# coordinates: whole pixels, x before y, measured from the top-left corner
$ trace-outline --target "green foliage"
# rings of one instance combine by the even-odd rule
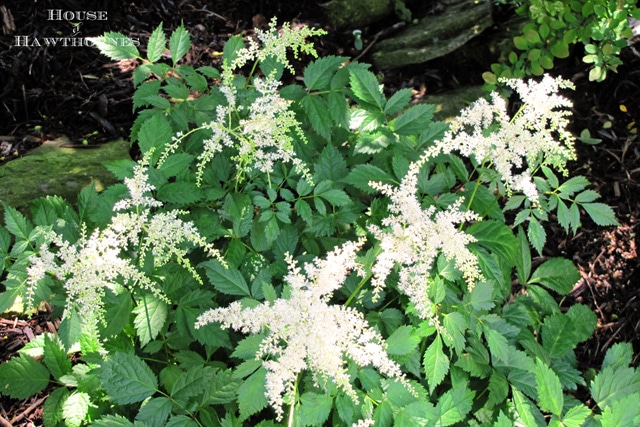
[[[575,44],[584,44],[583,62],[593,64],[589,74],[589,81],[604,81],[608,71],[615,71],[622,62],[618,57],[622,48],[627,47],[627,40],[633,37],[628,18],[640,19],[640,10],[634,0],[602,0],[568,1],[531,0],[517,4],[516,12],[526,19],[521,34],[513,38],[515,50],[510,52],[506,62],[491,65],[491,71],[483,74],[487,87],[494,88],[499,77],[512,78],[520,78],[531,75],[538,76],[553,68],[555,58],[567,58]]]
[[[598,320],[589,307],[563,303],[581,275],[569,259],[544,257],[533,262],[532,247],[542,257],[546,239],[544,224],[555,217],[566,231],[576,233],[584,212],[598,225],[615,225],[614,211],[599,202],[584,176],[561,181],[550,168],[530,161],[539,198],[536,203],[518,191],[508,191],[490,162],[448,153],[418,160],[444,136],[448,125],[433,121],[434,106],[410,105],[411,91],[404,88],[388,98],[367,65],[332,56],[311,62],[298,85],[265,87],[256,70],[274,79],[290,69],[277,43],[287,44],[296,51],[311,52],[309,46],[292,29],[259,33],[262,47],[246,46],[239,36],[225,44],[222,70],[179,64],[191,45],[183,25],[166,38],[160,25],[150,36],[145,58],[134,73],[136,122],[130,136],[146,155],[141,162],[114,162],[107,166],[123,182],[99,194],[92,188],[82,190],[76,210],[57,197],[34,201],[32,219],[4,205],[4,226],[0,226],[0,271],[6,291],[0,295],[0,308],[7,309],[20,296],[29,307],[50,301],[63,316],[59,339],[47,334],[26,346],[20,356],[0,365],[0,394],[21,399],[52,386],[43,414],[45,425],[146,426],[202,426],[351,425],[366,418],[381,426],[452,425],[638,425],[639,372],[631,366],[634,350],[626,343],[611,347],[600,371],[588,381],[578,368],[574,349],[593,333]],[[274,365],[291,355],[268,351],[288,345],[256,318],[241,326],[235,312],[251,308],[274,309],[290,302],[296,293],[339,282],[339,271],[311,277],[334,248],[358,241],[358,255],[339,287],[325,293],[319,301],[342,315],[349,312],[372,327],[363,340],[378,333],[389,364],[396,364],[406,377],[383,374],[376,360],[361,361],[366,355],[322,347],[322,353],[342,361],[343,378],[316,369],[310,357],[295,361],[303,364],[281,397],[286,419],[273,411]],[[442,223],[453,212],[471,214],[457,221],[447,237],[432,235],[429,239],[444,240],[423,272],[381,255],[389,249],[383,233],[398,237],[412,224],[398,225],[396,215],[420,213],[422,222]],[[33,281],[39,265],[55,270],[72,244],[96,245],[116,241],[84,274],[88,288],[96,282],[95,312],[83,310],[86,297],[68,286],[76,270],[61,277],[49,271]],[[462,236],[470,238],[466,246],[480,277],[467,284],[468,265],[462,265],[446,246]],[[106,33],[98,48],[113,59],[138,57],[138,50],[118,46],[119,36]],[[411,275],[418,277],[430,317],[422,314],[414,297],[403,286]],[[145,239],[119,241],[118,224],[131,217]],[[395,194],[402,191],[405,198],[416,197],[409,212],[394,212]],[[235,309],[222,322],[200,322],[212,309]],[[276,315],[311,323],[313,304],[303,311]],[[262,152],[256,146],[273,136],[287,151],[285,156],[272,145]],[[597,407],[590,408],[573,397],[588,389]],[[381,288],[373,289],[385,262],[392,264]],[[319,335],[306,347],[321,346],[331,337]],[[402,187],[412,175],[416,182],[411,195]],[[311,280],[301,289],[296,288],[303,271]],[[80,360],[72,366],[67,353],[80,351]],[[336,255],[328,265],[339,270],[343,261]],[[98,269],[111,262],[119,268],[115,272]],[[168,46],[171,62],[161,62]],[[135,222],[145,212],[150,221]],[[253,62],[247,75],[240,67]],[[274,123],[273,133],[260,133]],[[190,239],[177,239],[188,230]],[[538,40],[530,33],[526,43]]]

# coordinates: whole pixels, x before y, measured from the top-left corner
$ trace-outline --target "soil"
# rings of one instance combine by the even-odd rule
[[[33,39],[59,36],[88,37],[101,35],[106,31],[119,31],[144,45],[153,29],[162,21],[166,33],[183,23],[192,36],[192,50],[185,60],[195,66],[216,64],[216,55],[230,36],[236,34],[251,35],[253,27],[265,27],[272,16],[278,16],[279,22],[292,21],[325,28],[329,33],[315,42],[320,55],[341,55],[357,57],[351,32],[340,32],[330,29],[316,1],[244,0],[139,0],[127,2],[60,0],[28,0],[14,1],[0,0],[0,13],[3,17],[0,39],[0,164],[17,157],[46,140],[63,134],[89,145],[100,144],[120,136],[127,137],[133,121],[131,72],[134,64],[126,61],[112,62],[92,48],[84,47],[34,45]],[[591,137],[603,140],[597,146],[577,142],[578,161],[571,163],[570,175],[584,175],[601,195],[601,200],[615,210],[619,225],[614,227],[599,227],[586,218],[577,234],[568,236],[559,226],[549,225],[545,256],[565,256],[574,260],[582,276],[567,300],[588,304],[598,315],[598,327],[593,337],[577,350],[580,369],[599,368],[606,350],[618,341],[633,342],[636,367],[640,361],[640,271],[638,257],[638,221],[640,217],[640,142],[638,135],[640,116],[640,48],[637,37],[622,53],[623,64],[602,83],[588,82],[588,68],[580,60],[581,48],[576,47],[575,54],[558,63],[553,71],[576,83],[573,130],[578,134],[588,128]],[[484,65],[453,55],[425,65],[408,67],[383,74],[385,87],[390,93],[402,87],[413,87],[416,99],[462,86],[480,84]],[[5,315],[0,320],[0,360],[6,360],[28,341],[43,331],[55,332],[57,323],[46,311],[30,318]],[[41,409],[47,391],[23,401],[0,398],[0,425],[29,426],[42,424]],[[73,27],[68,20],[49,20],[48,9],[68,11],[108,11],[107,20],[84,21],[80,27]],[[397,18],[363,29],[363,40],[374,40],[377,33],[396,24]]]

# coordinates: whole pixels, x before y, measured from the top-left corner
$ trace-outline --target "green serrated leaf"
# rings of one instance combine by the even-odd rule
[[[350,69],[349,78],[350,83],[353,94],[360,102],[371,105],[381,111],[382,111],[386,102],[378,81],[375,75],[370,71],[362,69]]]
[[[206,274],[212,284],[218,291],[228,295],[234,295],[250,297],[251,295],[247,282],[241,273],[237,269],[229,268],[225,268],[218,260],[212,259],[201,264],[201,266],[205,268]]]
[[[187,53],[190,47],[190,36],[184,26],[183,22],[179,27],[174,30],[170,38],[169,47],[171,54],[173,65],[175,66],[180,59]]]
[[[331,145],[327,145],[323,150],[314,166],[314,174],[313,178],[314,182],[327,181],[339,182],[348,174],[347,164],[340,152]]]
[[[124,417],[120,415],[106,415],[95,421],[90,425],[93,427],[139,427],[139,425],[139,424],[134,425],[134,424]],[[140,427],[146,427],[146,423],[145,425],[141,426]]]
[[[433,393],[434,389],[442,382],[449,371],[449,366],[450,364],[448,356],[444,353],[442,340],[439,334],[434,341],[430,344],[425,353],[423,359],[423,364],[427,382],[429,386],[430,393]]]
[[[602,427],[606,427],[637,426],[640,418],[640,407],[637,402],[640,401],[640,393],[638,392],[622,397],[618,400],[612,402],[610,406],[606,406],[602,412],[602,416],[600,420]]]
[[[139,52],[133,41],[123,34],[115,32],[105,32],[102,36],[90,38],[90,39],[99,50],[103,54],[113,60],[117,61],[127,59],[134,59],[139,57]]]
[[[600,196],[596,191],[592,190],[584,190],[576,195],[575,198],[575,202],[578,203],[589,203],[594,201],[601,197]]]
[[[493,298],[493,286],[491,281],[480,281],[475,284],[471,292],[466,296],[464,301],[472,306],[474,310],[478,311],[485,310],[489,310],[494,307]]]
[[[133,310],[134,316],[134,325],[138,336],[140,340],[140,345],[144,346],[152,340],[156,338],[164,326],[169,313],[169,308],[168,304],[152,293],[148,293],[143,295],[138,304]]]
[[[225,404],[233,402],[236,400],[239,386],[241,381],[233,378],[233,370],[229,369],[224,371],[218,371],[213,378],[209,381],[208,386],[203,397],[203,402],[210,404]]]
[[[546,240],[546,232],[543,227],[537,219],[531,215],[529,225],[527,229],[527,235],[531,244],[538,253],[540,255],[542,255],[542,250],[545,244]]]
[[[415,350],[419,342],[419,337],[413,335],[413,327],[408,325],[404,325],[395,330],[386,340],[387,344],[387,353],[390,355],[394,355],[399,356],[408,354]]]
[[[616,219],[615,214],[611,207],[605,204],[601,203],[585,203],[581,205],[581,206],[595,223],[600,226],[613,226],[618,225],[618,221]]]
[[[562,295],[568,294],[581,277],[579,272],[571,260],[564,258],[551,258],[545,262],[536,269],[527,283],[537,283],[557,292]]]
[[[400,116],[391,123],[394,132],[400,135],[416,135],[426,130],[432,119],[436,106],[428,104],[418,104],[409,108]]]
[[[326,102],[321,98],[317,96],[307,96],[301,100],[301,104],[308,118],[311,125],[316,132],[325,139],[330,140],[332,131],[332,117]]]
[[[484,334],[492,356],[498,360],[505,362],[509,360],[509,345],[507,339],[498,331],[486,325],[483,329]]]
[[[117,351],[113,354],[109,355],[106,361],[102,364],[102,370],[99,375],[101,381],[103,386],[109,395],[113,403],[125,405],[140,402],[154,394],[157,390],[158,386],[158,382],[157,378],[147,364],[137,356],[132,354]]]
[[[477,243],[494,253],[507,262],[509,266],[515,265],[515,259],[518,248],[518,242],[511,229],[501,222],[494,220],[484,220],[476,223],[467,229],[467,233],[473,235],[478,241]]]
[[[238,405],[241,420],[245,420],[252,415],[260,411],[266,407],[269,401],[265,395],[266,374],[267,372],[265,368],[261,367],[247,378],[238,389]]]
[[[378,191],[374,189],[368,184],[371,182],[379,182],[385,184],[390,184],[394,182],[393,177],[381,169],[373,165],[367,164],[361,164],[356,166],[355,166],[347,176],[344,181],[358,189],[371,194]]]
[[[583,176],[576,176],[571,178],[558,187],[557,190],[565,196],[570,197],[577,192],[581,191],[591,183]]]
[[[203,366],[194,366],[182,373],[172,385],[170,389],[170,393],[173,399],[186,404],[189,398],[202,393],[207,387],[212,375],[209,375],[211,368],[206,368]]]
[[[148,401],[141,407],[134,420],[145,423],[150,426],[164,426],[171,412],[172,405],[171,400],[165,397],[156,397]]]
[[[141,107],[150,105],[146,99],[150,96],[157,95],[160,89],[161,83],[158,79],[142,83],[136,90],[133,96],[133,111]],[[151,110],[146,114],[153,114],[155,113]],[[137,119],[142,120],[143,116],[139,116]],[[133,129],[132,131],[132,138],[133,136]]]
[[[165,35],[163,31],[163,23],[161,22],[152,33],[149,39],[147,47],[147,57],[150,62],[155,62],[161,58],[166,45],[166,39]]]
[[[553,359],[562,357],[574,349],[578,342],[576,336],[575,327],[569,318],[565,314],[557,313],[550,316],[546,317],[543,325],[541,329],[542,343],[545,350],[547,350],[549,357]]]
[[[563,426],[570,427],[582,427],[587,419],[591,414],[591,410],[586,406],[584,404],[580,404],[570,409],[562,416],[562,420]],[[616,425],[622,425],[621,423]]]
[[[604,360],[602,364],[602,369],[609,368],[615,369],[629,366],[632,362],[634,352],[632,344],[627,342],[624,342],[615,344],[607,350]]]
[[[330,395],[324,394],[319,394],[311,392],[306,392],[300,397],[301,403],[299,407],[301,417],[305,426],[322,426],[327,420],[332,408],[333,400]]]
[[[170,142],[173,132],[168,120],[162,115],[156,114],[143,123],[138,134],[138,141],[141,151],[145,153],[155,149],[152,159],[153,164],[161,155],[166,143]]]
[[[25,216],[16,209],[3,202],[4,211],[5,228],[13,235],[22,240],[28,240],[29,236],[33,229],[33,226]]]
[[[73,392],[65,401],[62,408],[62,416],[65,422],[65,426],[74,427],[80,427],[84,422],[87,417],[91,403],[89,395],[84,392]]]
[[[582,304],[573,304],[569,309],[566,314],[572,321],[575,326],[576,340],[580,342],[586,341],[594,332],[597,326],[598,319],[593,310],[587,306]]]
[[[350,59],[347,57],[327,56],[311,62],[306,68],[304,72],[304,83],[309,91],[318,90],[326,90],[330,88],[331,81],[335,73],[343,63],[344,63]]]
[[[45,427],[55,427],[62,421],[63,413],[63,404],[69,395],[69,391],[64,387],[59,387],[52,392],[46,400],[43,406],[43,412],[42,416]]]
[[[25,399],[43,390],[49,384],[50,374],[47,368],[30,356],[24,354],[1,364],[0,365],[0,394],[17,399]]]
[[[45,364],[55,379],[59,380],[61,376],[71,372],[72,367],[70,359],[67,356],[66,352],[62,347],[58,340],[49,334],[44,334],[44,347],[43,351]]]
[[[169,182],[159,187],[156,195],[157,199],[163,202],[179,204],[180,205],[188,205],[193,204],[203,199],[204,195],[200,188],[194,182],[181,181],[177,182]]]
[[[542,427],[547,425],[542,414],[532,402],[517,389],[512,389],[513,399],[515,406],[517,415],[520,417],[525,426],[530,427]]]
[[[459,387],[448,391],[438,399],[436,410],[439,414],[438,419],[438,426],[446,427],[455,424],[464,420],[466,416],[472,408],[473,400],[475,392],[471,391],[464,387]]]
[[[544,411],[552,414],[561,417],[564,403],[564,397],[561,384],[559,379],[552,369],[547,366],[544,362],[537,358],[535,374],[537,387],[539,408]]]
[[[387,101],[385,105],[384,110],[385,114],[390,115],[395,114],[399,112],[408,105],[411,99],[412,95],[412,88],[404,88],[395,92]]]

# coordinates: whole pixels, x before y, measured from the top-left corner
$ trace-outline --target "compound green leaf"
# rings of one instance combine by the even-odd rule
[[[527,283],[529,284],[536,283],[540,284],[564,296],[571,291],[580,278],[580,274],[572,261],[564,258],[551,258],[545,262],[536,269]]]
[[[185,415],[179,415],[175,416],[172,416],[169,420],[163,427],[199,427],[199,424],[194,421],[194,420],[190,418]],[[138,426],[133,426],[136,427]]]
[[[190,47],[190,38],[189,34],[185,28],[183,23],[181,23],[180,27],[176,28],[173,32],[170,38],[169,47],[171,54],[173,65],[175,66],[178,61],[187,53]]]
[[[133,41],[123,34],[115,32],[105,32],[102,36],[90,38],[91,40],[100,51],[103,54],[113,60],[117,61],[121,60],[138,58],[139,54],[138,50]]]
[[[0,365],[0,394],[2,394],[17,399],[25,399],[41,391],[49,384],[50,374],[47,368],[30,356],[24,354],[1,364]]]
[[[493,357],[504,362],[509,361],[509,345],[507,339],[498,331],[487,326],[483,328],[484,334],[488,344],[491,353]]]
[[[472,306],[474,310],[478,311],[485,310],[489,310],[494,307],[493,298],[492,299],[493,291],[492,281],[480,281],[475,284],[471,292],[465,297],[465,301]]]
[[[147,57],[150,62],[155,62],[161,58],[166,45],[166,39],[165,35],[163,31],[163,23],[161,22],[152,33],[149,39],[147,47]]]
[[[539,407],[543,410],[559,417],[561,416],[564,402],[564,398],[561,384],[559,379],[552,369],[547,366],[544,362],[537,358],[536,363],[535,375],[537,387]]]
[[[160,155],[166,143],[170,142],[173,132],[168,120],[162,114],[156,114],[143,123],[138,134],[138,141],[142,152],[145,153],[155,149],[153,157],[157,159]]]
[[[216,372],[215,376],[210,380],[203,396],[203,402],[210,404],[227,404],[235,401],[237,396],[237,392],[241,381],[233,378],[233,372],[230,368],[229,370],[221,371]]]
[[[151,396],[157,391],[158,385],[158,381],[153,372],[146,363],[137,356],[132,354],[117,351],[115,354],[110,355],[102,365],[102,370],[99,376],[103,386],[111,398],[112,403],[125,405],[140,402]]]
[[[140,345],[144,346],[152,340],[156,338],[164,326],[169,313],[169,307],[167,303],[155,295],[147,292],[141,299],[133,310],[134,316],[134,324],[138,336],[140,340]]]
[[[449,370],[450,365],[448,356],[444,353],[442,340],[439,334],[434,341],[429,346],[424,354],[423,363],[427,382],[431,393],[444,379]]]

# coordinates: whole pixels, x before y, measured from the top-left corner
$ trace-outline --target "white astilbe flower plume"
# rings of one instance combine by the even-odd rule
[[[463,212],[459,210],[460,200],[445,211],[437,212],[434,206],[423,209],[417,197],[417,175],[422,162],[413,163],[398,188],[374,182],[368,184],[384,194],[392,200],[388,208],[390,215],[381,221],[384,228],[371,225],[370,230],[380,242],[380,252],[372,269],[373,276],[372,283],[375,299],[385,286],[385,281],[395,265],[401,265],[398,289],[409,297],[418,315],[424,319],[429,319],[437,326],[434,308],[428,296],[428,290],[433,262],[441,252],[447,260],[454,260],[456,266],[462,273],[470,289],[482,276],[478,266],[478,260],[465,245],[476,240],[474,237],[459,230],[456,224],[478,219],[477,215],[470,211]]]
[[[503,80],[506,84],[517,92],[523,104],[521,109],[512,117],[508,116],[506,102],[496,93],[491,93],[491,100],[480,99],[461,112],[460,116],[453,121],[449,130],[441,141],[437,141],[423,156],[423,161],[442,153],[458,152],[469,158],[473,157],[480,164],[486,161],[491,162],[495,170],[499,172],[508,191],[520,191],[535,204],[538,200],[538,192],[531,178],[533,168],[542,165],[549,165],[566,174],[566,161],[575,159],[573,144],[574,138],[566,128],[572,102],[557,93],[561,88],[574,88],[570,82],[545,75],[539,83],[533,80],[526,82],[516,79]]]
[[[222,68],[222,81],[219,87],[221,93],[225,96],[226,105],[217,105],[215,119],[185,134],[180,133],[172,138],[159,160],[159,166],[173,153],[177,150],[182,140],[197,130],[203,129],[211,131],[211,136],[203,141],[203,149],[197,160],[196,183],[201,184],[205,168],[218,153],[227,147],[237,149],[237,154],[231,158],[236,162],[238,180],[242,180],[253,169],[269,175],[278,161],[289,163],[310,183],[312,182],[309,170],[296,155],[293,143],[295,133],[301,142],[306,143],[306,138],[293,110],[288,109],[292,102],[281,97],[278,90],[281,83],[273,74],[263,77],[254,77],[252,83],[258,95],[249,106],[238,105],[237,92],[234,80],[234,71],[253,61],[263,61],[268,58],[274,58],[292,72],[293,68],[289,63],[286,55],[287,49],[291,49],[296,56],[300,51],[317,56],[312,44],[305,41],[307,37],[323,34],[323,30],[315,30],[304,26],[295,28],[285,23],[280,31],[276,31],[276,22],[274,17],[269,31],[256,30],[256,34],[261,44],[251,39],[246,47],[236,50],[233,62],[225,61]],[[242,110],[242,118],[236,122],[234,120]]]
[[[31,266],[27,267],[29,289],[34,289],[45,274],[50,274],[62,281],[66,290],[67,305],[64,316],[68,316],[72,309],[77,311],[85,330],[97,335],[97,323],[103,320],[104,312],[102,300],[107,289],[116,290],[118,283],[147,289],[166,301],[155,283],[143,273],[141,266],[126,252],[131,250],[139,252],[141,265],[146,252],[151,252],[156,266],[166,264],[170,259],[174,259],[192,273],[197,280],[202,281],[185,256],[188,251],[187,246],[202,246],[211,256],[220,257],[219,253],[199,235],[194,225],[177,218],[182,212],[176,210],[154,214],[150,209],[162,205],[148,193],[155,188],[147,182],[148,155],[134,169],[134,177],[125,181],[131,197],[116,203],[114,210],[133,208],[134,212],[119,212],[113,216],[109,225],[103,230],[97,229],[87,238],[84,228],[81,237],[74,243],[65,241],[62,236],[52,232],[46,233],[46,243],[42,245],[38,255],[30,258]]]
[[[304,370],[310,371],[315,380],[330,379],[352,399],[358,400],[347,370],[347,361],[351,360],[361,367],[371,365],[387,376],[398,379],[408,385],[398,364],[389,359],[385,351],[385,340],[369,326],[362,314],[354,308],[330,304],[332,293],[342,285],[351,271],[359,271],[362,267],[354,260],[360,243],[350,242],[329,253],[325,259],[317,259],[304,267],[304,272],[288,257],[289,272],[285,279],[291,288],[290,299],[277,299],[273,303],[267,302],[252,308],[243,308],[239,302],[233,302],[229,307],[209,310],[198,318],[196,328],[214,322],[220,322],[223,328],[230,328],[249,334],[266,333],[256,357],[264,359],[263,364],[266,370],[266,394],[280,421],[283,415],[284,396],[294,397],[296,378]]]

